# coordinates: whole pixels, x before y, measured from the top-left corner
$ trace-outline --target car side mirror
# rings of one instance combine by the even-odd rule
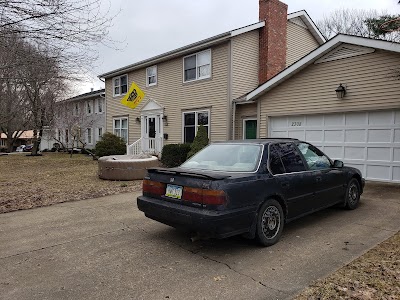
[[[334,160],[333,167],[337,168],[341,168],[345,165],[344,164],[342,161],[338,160]]]

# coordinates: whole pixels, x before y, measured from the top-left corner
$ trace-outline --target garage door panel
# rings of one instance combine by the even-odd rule
[[[365,113],[346,113],[345,116],[345,124],[348,125],[358,125],[356,126],[362,125],[366,125],[367,123],[367,117]]]
[[[400,162],[400,148],[394,148],[393,158],[394,162]]]
[[[324,125],[327,126],[333,126],[344,125],[344,115],[342,114],[331,114],[329,115],[325,115],[324,118]]]
[[[322,142],[323,140],[324,132],[321,130],[308,130],[305,132],[306,136],[305,140],[306,140],[310,142]]]
[[[363,147],[345,147],[344,155],[344,159],[352,159],[361,160],[365,160],[365,148]]]
[[[394,132],[394,142],[396,143],[400,143],[400,129],[395,129]]]
[[[394,166],[393,169],[393,180],[396,181],[400,181],[400,167],[396,166]]]
[[[342,130],[325,130],[325,139],[324,141],[328,143],[331,142],[343,142],[344,140],[344,135]]]
[[[372,161],[388,161],[389,163],[391,156],[391,148],[375,147],[370,147],[368,148],[367,149],[367,160]]]
[[[366,142],[366,130],[361,129],[355,130],[357,129],[351,130],[350,129],[345,131],[345,142]]]
[[[307,127],[316,126],[320,127],[323,126],[324,122],[324,120],[323,116],[319,115],[315,115],[317,116],[306,116],[306,124],[305,124]]]
[[[367,165],[366,171],[367,175],[366,173],[367,178],[372,179],[388,181],[391,179],[390,172],[390,166],[376,165]]]
[[[305,140],[305,131],[303,130],[299,131],[289,131],[288,135],[289,137],[290,138],[294,138],[302,140]]]
[[[372,129],[368,130],[368,142],[373,143],[390,143],[391,141],[391,130],[389,129]]]
[[[290,137],[302,139],[312,143],[317,146],[333,159],[339,159],[344,161],[346,165],[355,167],[361,170],[365,179],[384,181],[391,181],[400,182],[400,109],[394,110],[390,110],[363,112],[356,112],[275,117],[271,117],[270,136],[275,137]]]
[[[323,148],[323,152],[329,156],[330,158],[335,159],[342,159],[343,157],[343,149],[342,147],[334,146],[324,146]]]
[[[369,125],[386,125],[391,122],[393,114],[394,113],[390,111],[386,111],[380,112],[382,111],[378,111],[376,112],[369,112],[368,117],[368,121]]]
[[[400,111],[396,111],[395,114],[395,119],[394,117],[395,123],[396,124],[400,124]]]

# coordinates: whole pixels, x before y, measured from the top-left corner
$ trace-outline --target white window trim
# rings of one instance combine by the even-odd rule
[[[127,116],[123,117],[113,117],[113,124],[112,122],[113,129],[112,133],[115,134],[115,120],[120,120],[121,126],[122,124],[122,119],[127,119],[127,137],[126,144],[129,144],[129,117]],[[120,129],[122,129],[121,127]]]
[[[123,75],[116,76],[112,78],[113,95],[114,97],[119,96],[127,94],[125,93],[121,93],[121,77],[122,77],[126,76],[127,80],[126,79],[127,83],[127,91],[128,93],[129,87],[128,74],[121,74]],[[116,79],[118,78],[120,83],[119,87],[120,89],[120,93],[116,94],[115,93],[115,79]]]
[[[151,66],[147,68],[146,69],[146,86],[149,87],[154,86],[158,84],[158,69],[157,65],[152,65],[154,66]],[[148,80],[150,76],[148,74],[148,70],[151,68],[155,68],[155,83],[149,84],[149,80]]]
[[[193,82],[196,81],[211,78],[212,70],[212,53],[211,49],[207,49],[207,50],[202,51],[188,55],[183,57],[182,61],[183,75],[183,83]],[[208,76],[198,77],[197,68],[198,70],[197,59],[198,54],[203,53],[205,52],[210,52],[210,73]],[[194,79],[189,80],[185,81],[185,58],[190,57],[192,56],[196,56],[196,78]]]
[[[93,145],[93,128],[89,127],[91,128],[87,128],[86,133],[86,140],[88,145]],[[89,143],[89,138],[90,136],[90,141]],[[89,131],[90,131],[90,135],[89,136]]]
[[[182,132],[182,143],[185,143],[185,134],[184,130],[185,126],[185,122],[184,115],[190,113],[195,113],[207,112],[208,114],[208,139],[210,140],[211,119],[210,109],[200,109],[198,110],[183,111],[182,114],[182,128],[181,126]],[[195,136],[197,135],[198,127],[199,127],[197,118],[195,118]]]
[[[73,116],[78,117],[80,112],[80,106],[78,102],[74,102],[76,103],[73,103]]]
[[[242,132],[242,139],[245,139],[245,127],[246,121],[256,121],[257,123],[257,133],[258,131],[258,122],[257,118],[245,118],[243,119]],[[259,134],[256,134],[256,138],[257,136]]]

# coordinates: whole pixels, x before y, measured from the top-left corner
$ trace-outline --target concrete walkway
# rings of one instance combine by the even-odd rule
[[[281,241],[273,247],[263,248],[252,242],[239,237],[222,240],[190,241],[187,235],[169,227],[146,218],[136,207],[136,194],[124,194],[83,201],[72,202],[41,208],[4,214],[0,215],[0,299],[24,299],[290,299],[317,278],[326,276],[398,231],[400,227],[400,195],[398,186],[384,185],[371,185],[367,190],[358,209],[353,211],[331,208],[290,224],[286,227]]]

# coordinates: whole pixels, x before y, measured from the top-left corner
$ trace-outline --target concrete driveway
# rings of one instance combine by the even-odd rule
[[[256,299],[290,299],[317,278],[326,276],[398,231],[400,227],[400,186],[369,184],[358,209],[353,211],[331,208],[290,224],[286,227],[281,241],[273,247],[263,248],[252,242],[239,237],[222,240],[211,240],[191,242],[186,235],[174,229],[146,218],[136,207],[136,194],[126,194],[63,204],[0,215],[0,299]]]

